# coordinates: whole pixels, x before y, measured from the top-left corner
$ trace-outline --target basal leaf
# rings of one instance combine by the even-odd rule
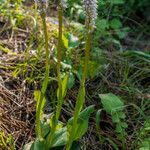
[[[36,110],[37,112],[40,102],[40,100],[41,102],[42,100],[41,105],[40,115],[42,115],[42,111],[45,105],[46,101],[45,97],[41,97],[41,92],[39,91],[34,91],[34,97],[36,101]],[[42,98],[42,99],[41,100],[41,98]]]
[[[52,147],[56,147],[66,145],[67,141],[67,129],[68,128],[64,127],[55,132],[54,137],[52,143]]]
[[[86,132],[88,128],[88,124],[90,115],[94,110],[94,105],[90,106],[83,110],[79,115],[77,123],[76,128],[74,129],[76,132],[74,139],[75,140],[76,140],[82,137]],[[72,118],[70,119],[69,120],[67,126],[68,131],[71,132],[68,130],[70,130],[73,124],[73,118]]]
[[[36,139],[34,142],[32,141],[24,146],[23,150],[45,150],[44,141],[45,140]]]
[[[62,97],[65,97],[67,89],[68,78],[69,78],[68,74],[66,74],[62,82]]]
[[[123,105],[123,103],[120,99],[120,98],[115,95],[111,93],[107,93],[109,94],[99,94],[99,96],[101,99],[102,104],[107,113],[112,114],[114,111],[119,110],[123,110],[124,103]]]

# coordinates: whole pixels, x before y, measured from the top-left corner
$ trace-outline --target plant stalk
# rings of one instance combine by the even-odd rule
[[[51,131],[46,141],[46,149],[50,149],[52,145],[53,137],[56,129],[57,123],[59,119],[60,115],[63,102],[62,91],[62,85],[61,74],[60,70],[61,66],[62,50],[62,31],[63,15],[63,10],[61,6],[59,6],[58,11],[59,28],[58,38],[57,53],[57,72],[58,88],[58,98],[57,96],[58,102],[57,100],[56,114],[53,119],[52,124]]]
[[[88,64],[90,55],[91,43],[91,34],[89,25],[88,24],[86,25],[87,29],[87,34],[85,48],[85,54],[84,67],[83,72],[82,79],[80,83],[80,86],[78,95],[75,107],[73,123],[69,137],[69,141],[66,147],[66,150],[70,150],[75,137],[76,131],[77,130],[75,130],[79,114],[82,109],[83,105],[85,101],[85,96],[82,100],[81,102],[80,95],[81,93],[82,95],[81,91],[82,93],[85,89],[85,83],[88,70]]]
[[[59,92],[58,93],[58,99],[56,111],[56,120],[58,120],[60,115],[63,102],[62,93],[62,85],[61,74],[60,69],[61,65],[62,51],[62,31],[63,15],[63,10],[61,6],[60,5],[58,11],[59,27],[58,39],[57,54],[57,72],[58,88]]]
[[[40,101],[37,109],[36,118],[36,133],[37,137],[42,138],[41,132],[40,121],[40,116],[41,118],[40,114],[40,111],[42,106],[41,106],[44,96],[45,93],[47,88],[49,75],[49,68],[50,70],[49,61],[49,57],[48,42],[48,35],[47,30],[46,19],[46,15],[43,10],[41,16],[42,20],[44,33],[45,42],[46,58],[46,62],[45,66],[46,66],[45,76],[42,86],[40,97]]]

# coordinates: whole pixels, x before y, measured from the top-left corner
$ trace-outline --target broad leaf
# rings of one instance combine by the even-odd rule
[[[62,128],[59,130],[55,132],[54,137],[52,143],[52,147],[56,147],[66,145],[67,141],[67,128],[65,127],[63,128]]]
[[[123,103],[120,99],[120,98],[115,95],[111,93],[107,93],[109,94],[99,94],[100,99],[101,97],[101,101],[103,105],[103,106],[107,113],[111,114],[116,111],[120,110],[124,110],[123,109],[124,104]]]
[[[34,97],[36,101],[36,111],[37,111],[41,100],[41,104],[40,117],[42,115],[43,111],[42,111],[45,105],[46,101],[45,97],[44,96],[43,98],[40,91],[34,91]]]
[[[58,94],[62,94],[62,98],[64,98],[66,96],[67,88],[68,83],[67,85],[69,77],[67,73],[62,81],[61,85],[62,87],[62,93],[60,93],[60,89],[58,87],[57,94],[58,99],[60,95]]]
[[[45,140],[42,140],[36,139],[35,142],[32,141],[24,146],[23,150],[45,150],[44,141]]]
[[[76,128],[74,129],[76,132],[74,139],[75,140],[76,140],[82,137],[86,132],[88,128],[88,124],[90,115],[94,110],[94,105],[90,106],[83,110],[79,115],[77,123]],[[69,119],[67,126],[69,133],[71,129],[73,124],[73,118]]]
[[[34,150],[45,150],[44,140],[41,140],[37,139],[34,143]]]
[[[65,97],[66,95],[67,88],[68,78],[69,78],[68,74],[66,74],[62,82],[62,97]]]
[[[111,28],[116,29],[118,29],[122,27],[122,24],[120,20],[118,19],[115,19],[111,20],[110,24]]]

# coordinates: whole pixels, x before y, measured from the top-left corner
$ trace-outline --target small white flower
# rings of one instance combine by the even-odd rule
[[[85,8],[86,18],[89,22],[92,27],[96,26],[95,25],[95,22],[97,18],[97,9],[98,5],[97,4],[97,0],[83,0],[84,6]]]

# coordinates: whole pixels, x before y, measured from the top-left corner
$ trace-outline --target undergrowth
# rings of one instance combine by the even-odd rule
[[[51,2],[50,7],[46,8],[47,12],[39,13],[39,6],[32,2],[7,0],[5,1],[0,1],[0,99],[0,149],[30,149],[34,148],[39,149],[63,149],[67,146],[68,150],[72,147],[72,149],[100,149],[131,150],[135,149],[144,150],[149,150],[150,146],[150,125],[149,121],[150,109],[150,60],[148,27],[149,21],[146,11],[138,18],[138,15],[148,5],[146,0],[137,4],[121,0],[115,1],[100,1],[98,4],[98,17],[95,30],[91,32],[88,25],[84,23],[86,19],[85,13],[80,1],[68,1],[68,7],[64,10],[59,4],[59,18],[57,18],[57,8],[58,2]],[[125,3],[127,4],[124,10],[119,9],[124,7]],[[144,21],[139,19],[144,16]],[[130,11],[132,7],[135,11]],[[131,18],[134,15],[136,19]]]

